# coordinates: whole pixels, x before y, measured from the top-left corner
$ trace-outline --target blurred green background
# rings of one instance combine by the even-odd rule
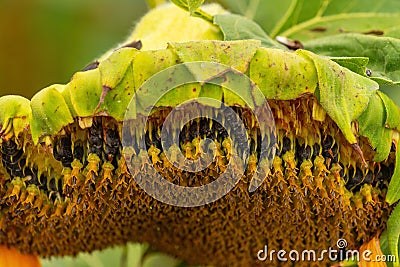
[[[123,41],[133,27],[135,21],[147,11],[146,0],[67,0],[63,1],[45,0],[0,0],[0,96],[8,94],[16,94],[31,98],[35,92],[53,83],[67,83],[74,72],[84,67],[110,48]]]

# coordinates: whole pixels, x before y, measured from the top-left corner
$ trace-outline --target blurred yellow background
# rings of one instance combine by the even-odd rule
[[[123,41],[133,27],[135,21],[146,12],[147,8],[145,0],[37,0],[0,0],[0,96],[8,94],[17,94],[30,98],[39,90],[53,83],[67,83],[74,72],[78,71],[110,48]]]

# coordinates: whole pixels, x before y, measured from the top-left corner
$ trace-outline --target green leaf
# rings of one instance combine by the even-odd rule
[[[398,245],[399,241],[400,231],[400,205],[397,205],[393,211],[392,212],[387,222],[387,237],[388,245],[390,253],[391,254],[396,256],[396,260],[397,261],[393,262],[393,267],[399,267],[400,265],[398,258],[399,259]]]
[[[387,95],[396,105],[400,107],[400,83],[399,85],[395,85],[389,84],[391,85],[384,84],[380,84],[380,91],[381,91]]]
[[[204,0],[171,0],[171,2],[180,7],[184,9],[189,11],[192,16],[196,14],[195,13],[200,6],[204,3]]]
[[[387,230],[385,230],[381,235],[379,238],[381,250],[384,253],[382,254],[387,256],[390,255],[391,258],[392,256],[392,254],[389,247],[389,235]],[[386,262],[387,267],[393,267],[393,262],[389,261]],[[398,261],[398,257],[396,257],[396,261]],[[400,242],[400,239],[399,240]]]
[[[394,0],[385,0],[381,1],[371,0],[357,0],[353,1],[343,0],[282,0],[277,2],[258,0],[220,0],[229,9],[230,9],[258,22],[265,30],[269,32],[271,37],[281,35],[302,41],[344,32],[351,32],[377,34],[381,34],[385,36],[400,37],[400,1]]]
[[[188,7],[188,5],[187,1],[183,0],[170,0],[172,3],[181,8],[186,10],[190,9]]]
[[[319,101],[328,114],[337,124],[350,144],[356,144],[357,142],[351,127],[351,122],[357,119],[366,108],[372,95],[379,87],[377,83],[367,78],[353,72],[326,58],[317,55],[305,50],[298,51],[298,53],[313,60],[317,70],[319,94]]]
[[[278,2],[274,1],[256,0],[218,0],[222,5],[234,13],[240,14],[258,23],[265,31],[269,33],[282,17],[288,9],[292,0],[281,0]]]
[[[289,37],[291,34],[286,34],[281,32],[290,29],[297,26],[297,24],[307,21],[311,19],[319,16],[322,10],[326,9],[326,3],[329,1],[319,0],[312,0],[304,1],[292,0],[288,8],[280,20],[271,31],[271,36],[275,36],[279,34],[285,36]]]
[[[373,0],[358,0],[354,1],[340,0],[310,0],[306,1],[302,0],[293,0],[288,11],[281,21],[274,29],[271,33],[272,36],[281,35],[300,40],[306,40],[318,38],[318,37],[331,35],[343,32],[372,33],[388,36],[398,36],[397,32],[400,28],[400,2],[396,0],[379,1]]]
[[[384,103],[381,98],[378,94],[373,94],[371,98],[365,111],[358,117],[359,127],[359,133],[363,136],[368,138],[372,146],[376,151],[376,154],[373,161],[380,162],[386,160],[390,152],[393,134],[393,130],[384,127],[386,120],[386,111]]]
[[[396,86],[400,85],[400,82],[398,81],[394,81],[389,78],[383,77],[378,77],[374,76],[376,77],[370,77],[371,79],[375,81],[379,84],[383,86],[385,85],[390,86]]]
[[[171,0],[172,3],[185,10],[189,11],[191,16],[200,17],[210,22],[214,21],[212,16],[201,9],[200,10],[200,6],[203,4],[204,0]]]
[[[394,101],[382,92],[378,90],[378,94],[382,100],[385,106],[386,114],[385,127],[393,129],[400,129],[400,110],[398,106],[394,103]]]
[[[219,26],[224,35],[224,40],[228,41],[232,40],[236,40],[255,39],[260,40],[264,47],[276,48],[280,48],[285,49],[285,47],[272,40],[257,23],[244,17],[239,15],[229,14],[220,14],[214,16],[214,23]]]
[[[344,57],[330,57],[331,60],[337,63],[343,67],[347,68],[352,71],[360,75],[366,76],[366,67],[368,63],[369,59],[370,58],[364,57],[348,57],[342,56]]]
[[[195,11],[204,3],[204,0],[188,0],[188,5],[189,11],[191,15],[194,15]]]
[[[370,59],[366,67],[372,70],[372,77],[381,78],[381,83],[385,83],[385,79],[387,84],[396,83],[400,83],[400,40],[398,39],[387,37],[378,37],[369,35],[357,34],[342,34],[334,36],[319,38],[314,40],[308,41],[304,43],[304,48],[318,54],[336,57],[342,56],[347,57],[366,57]]]

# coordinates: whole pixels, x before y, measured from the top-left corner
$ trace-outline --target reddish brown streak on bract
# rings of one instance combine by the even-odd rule
[[[108,92],[112,90],[113,89],[107,86],[103,85],[102,88],[102,93],[98,104],[95,109],[95,113],[97,113],[98,110],[103,103],[105,98],[108,93]]]

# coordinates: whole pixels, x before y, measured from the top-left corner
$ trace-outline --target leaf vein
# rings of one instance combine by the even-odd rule
[[[290,28],[281,33],[281,35],[286,36],[290,36],[297,32],[305,29],[311,26],[319,23],[328,22],[349,18],[353,19],[362,18],[372,18],[376,19],[378,17],[392,17],[394,18],[399,16],[399,14],[397,13],[363,13],[340,13],[342,14],[338,14],[322,17],[313,17],[312,19],[305,21]]]

